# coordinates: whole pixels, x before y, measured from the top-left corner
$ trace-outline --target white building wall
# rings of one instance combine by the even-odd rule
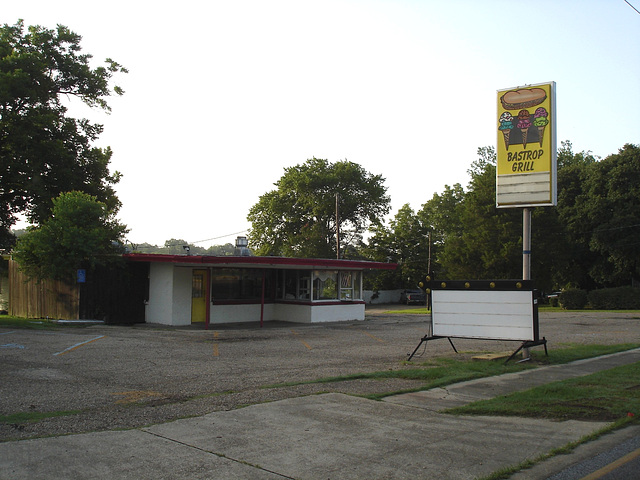
[[[345,303],[338,305],[313,305],[311,312],[311,323],[322,322],[346,321],[351,320],[365,320],[365,305],[360,303],[348,304],[350,303]]]
[[[365,305],[360,303],[351,304],[346,302],[338,305],[300,304],[287,304],[281,303],[265,304],[263,322],[276,320],[297,323],[307,323],[358,320],[365,320]],[[250,322],[260,322],[260,305],[218,305],[212,304],[210,314],[210,324]]]
[[[252,304],[242,305],[218,305],[212,304],[210,311],[210,324],[232,323],[241,322],[259,322],[261,315],[261,305]],[[264,321],[269,321],[274,319],[274,309],[275,305],[271,304],[264,304]]]
[[[173,300],[172,325],[191,325],[191,320],[192,285],[192,268],[184,268],[176,267],[173,273]]]
[[[174,278],[173,274],[174,266],[171,264],[155,263],[151,263],[149,274],[149,301],[145,313],[145,321],[148,323],[155,323],[168,325],[172,325],[173,301],[173,288]]]
[[[302,323],[311,323],[311,308],[309,305],[287,304],[275,304],[274,315],[275,316],[274,320]]]

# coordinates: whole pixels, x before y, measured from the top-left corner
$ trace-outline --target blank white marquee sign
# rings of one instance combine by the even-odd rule
[[[519,281],[474,282],[443,282],[434,288],[430,288],[432,308],[432,335],[439,337],[450,337],[507,340],[538,341],[538,321],[533,289],[531,281]]]

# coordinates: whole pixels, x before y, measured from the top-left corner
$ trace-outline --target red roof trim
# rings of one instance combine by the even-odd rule
[[[283,267],[295,267],[349,269],[372,269],[393,270],[397,268],[397,264],[392,263],[352,260],[295,258],[283,257],[235,256],[206,256],[184,255],[172,255],[131,253],[122,255],[126,260],[137,262],[170,263],[187,265],[192,264],[199,264],[232,266]]]

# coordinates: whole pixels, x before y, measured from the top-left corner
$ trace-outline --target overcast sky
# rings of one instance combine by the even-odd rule
[[[112,114],[82,109],[73,111],[106,127],[97,145],[114,149],[111,167],[124,175],[116,191],[123,205],[118,218],[130,228],[129,241],[162,244],[169,238],[181,238],[201,246],[231,242],[250,227],[245,217],[261,195],[273,189],[285,169],[314,157],[337,161],[347,159],[384,178],[392,203],[392,216],[407,202],[416,211],[446,185],[468,184],[467,170],[476,157],[477,148],[497,144],[496,91],[529,84],[557,82],[557,141],[571,140],[575,151],[589,150],[603,158],[629,143],[640,144],[640,128],[635,119],[640,113],[640,15],[623,0],[546,0],[526,1],[292,0],[156,2],[138,0],[101,2],[24,0],[2,4],[0,23],[14,24],[21,17],[27,25],[65,25],[83,37],[83,51],[93,55],[96,64],[109,56],[129,68],[129,74],[115,77],[126,95],[111,100]],[[640,0],[628,1],[640,10]]]

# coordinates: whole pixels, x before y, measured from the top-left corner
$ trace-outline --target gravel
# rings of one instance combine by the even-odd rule
[[[368,308],[365,321],[316,324],[270,322],[262,328],[257,325],[212,325],[209,331],[199,327],[161,327],[149,325],[68,327],[51,330],[23,330],[0,327],[2,361],[0,415],[73,411],[77,413],[34,421],[10,420],[0,424],[0,441],[92,431],[133,428],[260,403],[327,392],[337,392],[355,395],[392,392],[421,386],[421,382],[401,379],[365,380],[278,386],[283,383],[313,381],[334,376],[407,368],[404,362],[425,333],[428,315],[386,314],[388,306]],[[640,343],[640,313],[585,313],[540,313],[540,334],[548,339],[548,349],[574,344],[603,344]],[[520,342],[453,339],[460,355],[490,352],[513,352]],[[429,341],[421,357],[414,357],[414,364],[438,356],[456,356],[448,341]]]

